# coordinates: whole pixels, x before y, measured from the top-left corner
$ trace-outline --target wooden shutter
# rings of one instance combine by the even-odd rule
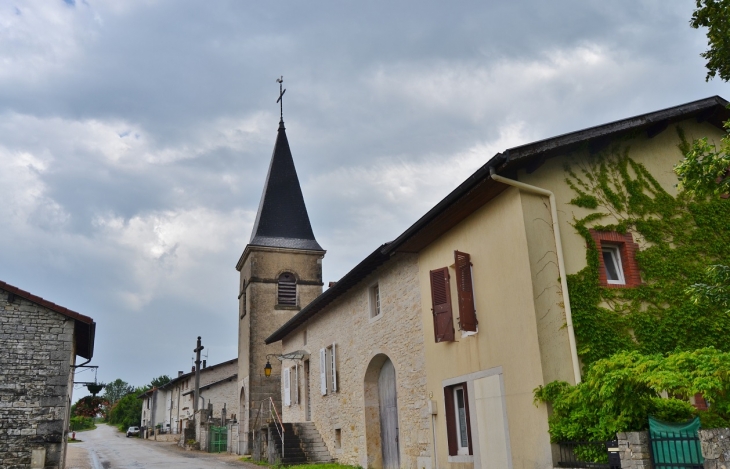
[[[449,455],[454,456],[458,454],[458,445],[456,423],[455,407],[453,394],[454,392],[453,387],[444,387],[444,401],[447,432],[448,448]]]
[[[466,423],[467,430],[468,442],[469,455],[473,455],[473,451],[471,431],[471,424],[470,419],[469,404],[467,388],[467,383],[463,383],[463,392],[465,409]]]
[[[291,368],[286,368],[283,370],[284,386],[284,405],[289,406],[291,405],[291,381],[290,383]]]
[[[459,322],[461,331],[469,331],[476,332],[478,323],[476,315],[473,289],[472,272],[470,258],[469,254],[458,251],[454,251],[457,282],[458,301],[459,309]]]
[[[337,392],[337,383],[336,360],[336,345],[334,342],[331,347],[331,365],[332,387],[332,392]]]
[[[320,372],[321,392],[322,396],[327,394],[327,375],[326,371],[327,367],[326,360],[326,349],[322,348],[320,351]]]
[[[298,405],[299,403],[299,381],[298,364],[295,364],[295,373],[293,378],[292,385],[293,403]]]
[[[284,273],[279,276],[278,283],[278,296],[277,303],[280,305],[297,305],[296,296],[296,279],[292,273]]]
[[[431,292],[432,300],[432,310],[434,321],[435,342],[453,341],[454,337],[453,318],[450,293],[450,289],[448,267],[443,268],[430,271]]]

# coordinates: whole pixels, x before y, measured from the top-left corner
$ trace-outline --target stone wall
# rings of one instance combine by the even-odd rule
[[[621,467],[631,469],[653,469],[651,461],[648,432],[643,431],[641,432],[622,432],[617,434],[621,459]]]
[[[382,466],[378,415],[377,380],[379,370],[387,356],[392,362],[396,372],[397,400],[399,429],[400,467],[416,468],[419,457],[431,456],[430,433],[430,416],[427,411],[427,401],[424,354],[424,338],[420,315],[420,295],[417,259],[415,255],[398,255],[282,341],[285,353],[300,350],[309,351],[309,387],[305,388],[306,378],[303,362],[285,361],[283,367],[299,366],[299,399],[283,409],[283,420],[288,423],[305,421],[305,407],[307,396],[311,399],[311,417],[326,444],[330,454],[342,463],[367,467]],[[330,346],[336,343],[336,364],[339,390],[321,395],[319,350]],[[381,315],[371,318],[370,288],[377,283],[379,288]],[[375,395],[366,391],[375,385]]]
[[[239,346],[238,397],[239,407],[236,412],[239,416],[239,427],[242,453],[249,453],[248,436],[254,424],[268,418],[268,403],[263,414],[259,416],[260,404],[273,397],[277,409],[281,410],[279,383],[281,370],[279,361],[275,359],[269,360],[273,369],[270,377],[263,376],[268,354],[281,355],[281,342],[264,345],[264,340],[284,324],[300,310],[322,293],[322,262],[323,252],[290,249],[258,247],[248,245],[237,266],[240,272],[239,285]],[[297,306],[277,305],[278,277],[284,272],[293,273],[297,279]]]
[[[68,424],[68,412],[73,375],[70,368],[75,358],[73,351],[74,321],[48,309],[16,297],[10,304],[7,292],[0,290],[0,394],[0,467],[30,468],[32,450],[41,448],[45,449],[45,468],[63,468]]]
[[[201,399],[204,403],[204,407],[207,409],[209,404],[212,404],[212,414],[208,417],[220,420],[222,409],[225,404],[228,419],[232,413],[236,413],[238,409],[237,394],[238,388],[236,378],[234,377],[228,381],[214,385],[208,388],[201,389],[200,393]]]
[[[239,432],[238,423],[229,422],[227,425],[227,437],[228,439],[227,452],[237,454],[239,451]]]
[[[165,415],[164,420],[165,424],[169,423],[173,433],[179,433],[179,422],[184,422],[188,419],[192,419],[193,409],[193,394],[195,378],[194,373],[188,373],[174,379],[173,383],[160,390],[159,405],[167,409],[167,403],[166,399],[170,397],[170,409],[165,411]],[[201,370],[200,381],[201,388],[211,383],[216,382],[235,374],[239,368],[236,359],[209,366]],[[235,400],[228,404],[228,408],[231,409]],[[204,392],[200,393],[204,396]],[[229,409],[229,416],[231,412]]]
[[[699,436],[701,444],[702,453],[705,460],[704,465],[705,469],[730,469],[730,428],[715,429],[699,430]]]

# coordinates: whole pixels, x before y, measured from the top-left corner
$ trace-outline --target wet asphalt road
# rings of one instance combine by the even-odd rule
[[[84,441],[68,445],[69,451],[67,462],[67,468],[90,469],[128,469],[161,468],[211,469],[238,467],[259,467],[238,461],[238,457],[234,455],[212,455],[207,453],[183,450],[176,447],[174,443],[164,442],[157,442],[135,438],[128,438],[109,425],[99,425],[95,430],[77,433],[77,438]]]

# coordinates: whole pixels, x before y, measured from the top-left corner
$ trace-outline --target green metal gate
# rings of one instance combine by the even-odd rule
[[[682,424],[675,424],[663,422],[649,416],[650,433],[650,450],[655,469],[702,469],[704,459],[701,452],[701,447],[698,435],[698,430],[701,424],[698,417]]]
[[[223,427],[209,426],[209,452],[214,453],[218,453],[227,451],[227,427]]]

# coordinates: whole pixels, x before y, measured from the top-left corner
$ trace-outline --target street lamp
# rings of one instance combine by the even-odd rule
[[[303,350],[299,350],[291,353],[281,355],[275,354],[267,354],[266,356],[267,362],[264,368],[264,373],[267,378],[271,376],[272,370],[272,366],[270,363],[270,357],[274,357],[281,361],[286,359],[291,360],[301,360],[305,357],[309,357],[309,353]]]

